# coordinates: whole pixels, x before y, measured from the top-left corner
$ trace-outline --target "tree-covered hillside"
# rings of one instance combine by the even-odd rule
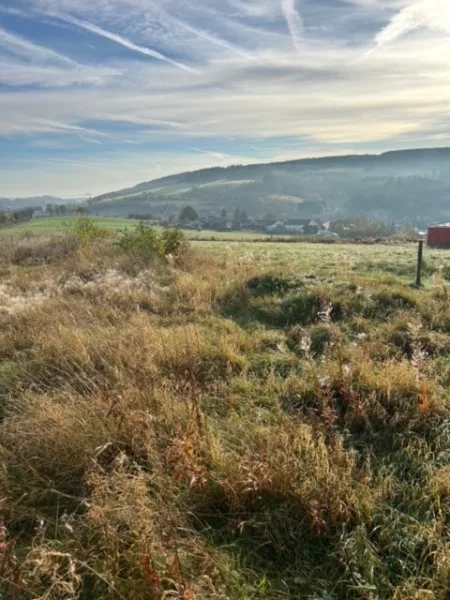
[[[99,214],[112,215],[124,215],[130,213],[154,213],[158,215],[176,213],[187,204],[194,206],[200,213],[211,213],[223,208],[232,209],[236,206],[245,208],[249,214],[260,215],[269,212],[282,216],[300,216],[311,217],[330,214],[373,216],[386,220],[423,219],[437,220],[446,217],[450,206],[450,148],[392,152],[376,155],[333,157],[266,164],[240,165],[224,168],[214,168],[179,174],[140,184],[135,187],[102,195],[92,200],[93,210]]]

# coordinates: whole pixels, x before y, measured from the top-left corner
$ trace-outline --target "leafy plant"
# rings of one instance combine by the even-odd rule
[[[97,241],[102,240],[110,236],[111,234],[109,230],[96,224],[93,220],[87,217],[82,217],[77,219],[74,224],[66,225],[67,232],[75,238],[81,245],[89,245]]]
[[[117,244],[117,249],[121,252],[130,256],[140,262],[148,262],[156,258],[164,259],[171,255],[175,256],[180,253],[182,248],[185,244],[185,236],[179,229],[166,229],[160,232],[153,228],[147,226],[141,222],[133,230],[125,230]]]

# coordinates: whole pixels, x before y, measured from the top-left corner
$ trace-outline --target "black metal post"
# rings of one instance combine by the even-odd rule
[[[419,287],[421,286],[421,279],[423,260],[423,249],[424,243],[423,241],[419,241],[418,254],[417,266],[416,277],[416,286]]]

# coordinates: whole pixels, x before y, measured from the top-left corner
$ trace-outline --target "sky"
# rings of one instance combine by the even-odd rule
[[[62,196],[93,195],[126,187],[169,174],[213,166],[287,160],[301,157],[376,152],[401,148],[450,146],[450,0],[0,0],[0,197],[36,196],[44,193]]]

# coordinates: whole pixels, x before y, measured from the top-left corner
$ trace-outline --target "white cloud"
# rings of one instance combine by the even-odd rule
[[[280,0],[282,11],[287,22],[294,46],[300,51],[303,47],[303,42],[304,28],[303,21],[296,7],[296,0]]]
[[[409,32],[420,27],[425,27],[434,30],[450,33],[450,3],[446,0],[417,0],[414,2],[410,3],[393,16],[388,25],[377,34],[375,40],[379,46],[393,42]]]
[[[234,54],[248,58],[252,58],[252,55],[234,44],[228,42],[217,36],[211,34],[200,29],[193,27],[187,23],[170,15],[164,14],[165,18],[169,25],[175,25],[185,30],[201,40],[205,40],[211,44],[230,51]]]
[[[124,85],[116,85],[114,92],[109,88],[18,92],[0,96],[0,135],[18,134],[45,133],[55,129],[48,124],[48,115],[52,115],[52,120],[70,127],[82,127],[85,122],[122,123],[132,125],[132,132],[126,134],[128,139],[142,142],[163,140],[234,137],[238,139],[298,136],[315,142],[344,143],[357,143],[393,139],[407,131],[414,131],[447,114],[450,97],[450,65],[446,57],[450,46],[440,43],[438,53],[434,41],[430,38],[375,54],[362,65],[350,62],[357,52],[348,50],[335,57],[331,49],[305,50],[304,55],[261,55],[259,64],[238,60],[210,64],[204,72],[193,77],[189,74],[162,67],[157,81],[147,89],[138,87],[139,81],[152,80],[153,66],[129,65]],[[414,60],[407,58],[412,50]]]
[[[48,61],[65,64],[71,66],[77,66],[77,63],[69,58],[42,46],[37,45],[16,34],[14,34],[0,27],[0,47],[13,54],[22,57],[35,61]]]
[[[72,68],[62,68],[61,66],[45,64],[25,64],[12,59],[0,58],[0,84],[13,87],[22,86],[31,86],[52,87],[54,88],[71,86],[77,84],[96,87],[104,85],[122,75],[121,70],[108,67],[96,66],[79,66]]]
[[[195,69],[184,64],[171,59],[161,53],[143,46],[135,44],[131,41],[119,35],[109,31],[83,20],[69,16],[57,15],[60,19],[73,24],[79,27],[97,35],[110,40],[130,50],[151,58],[166,62],[178,68],[191,72],[195,72]]]

